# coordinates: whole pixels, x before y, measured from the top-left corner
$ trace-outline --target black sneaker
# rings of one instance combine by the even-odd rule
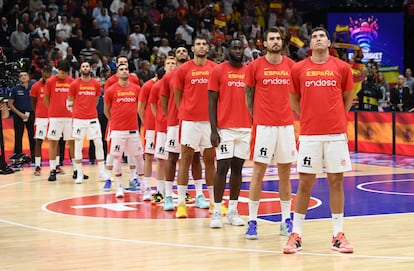
[[[13,174],[15,172],[12,168],[7,165],[6,165],[2,168],[0,168],[0,174],[3,175]]]
[[[48,181],[56,181],[56,170],[52,170],[50,173],[50,176],[48,177]]]
[[[75,179],[77,179],[77,170],[74,170],[72,178]],[[89,176],[85,174],[83,174],[83,179],[85,180],[89,179]]]

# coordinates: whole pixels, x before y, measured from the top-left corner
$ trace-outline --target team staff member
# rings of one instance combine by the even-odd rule
[[[203,159],[205,166],[205,177],[211,201],[214,201],[214,193],[213,189],[215,169],[214,160],[214,149],[210,141],[211,128],[210,127],[208,111],[208,78],[212,68],[217,64],[207,59],[209,44],[205,37],[196,37],[193,43],[192,50],[194,54],[194,59],[181,65],[177,70],[174,91],[174,96],[179,113],[178,116],[181,122],[181,160],[179,168],[177,181],[178,187],[178,204],[176,214],[176,218],[184,218],[188,216],[185,204],[185,200],[188,181],[188,174],[190,166],[192,162],[195,149],[199,148],[203,155]],[[209,208],[210,206],[206,200],[202,190],[202,181],[195,182],[196,194],[195,207],[200,208]]]
[[[35,142],[35,167],[34,176],[40,176],[41,172],[41,165],[42,143],[45,138],[47,133],[48,122],[48,109],[45,105],[43,101],[45,84],[48,78],[50,78],[52,74],[52,69],[49,67],[45,67],[42,72],[42,78],[33,85],[30,92],[32,106],[35,110],[35,136],[34,134]]]
[[[347,240],[343,232],[344,201],[343,180],[343,172],[352,170],[346,135],[347,129],[347,121],[346,114],[352,106],[353,94],[353,79],[351,70],[348,63],[329,55],[329,48],[331,44],[327,30],[321,27],[317,27],[311,31],[311,37],[310,46],[312,50],[312,56],[295,64],[292,70],[293,89],[290,96],[293,109],[300,115],[300,140],[298,160],[299,184],[296,200],[293,221],[293,230],[286,245],[283,249],[283,253],[295,253],[303,248],[301,238],[302,228],[309,203],[312,188],[315,182],[316,174],[321,173],[323,165],[325,165],[330,193],[330,205],[332,214],[333,228],[332,249],[344,253],[353,253],[353,247]]]
[[[63,135],[63,139],[68,142],[70,157],[73,157],[74,145],[74,141],[72,135],[72,114],[66,107],[66,102],[68,95],[70,85],[74,79],[68,75],[70,68],[70,63],[66,61],[60,61],[58,65],[58,74],[53,76],[46,81],[44,97],[44,104],[48,107],[49,125],[47,136],[49,143],[49,152],[50,174],[47,181],[56,181],[56,165],[57,167],[56,159],[57,149],[60,137]]]
[[[14,155],[16,158],[21,155],[23,151],[22,146],[23,136],[24,132],[24,128],[26,127],[30,148],[30,155],[32,160],[34,159],[35,155],[34,125],[35,119],[34,111],[31,104],[30,93],[33,84],[30,80],[29,74],[25,71],[21,71],[19,74],[19,80],[21,84],[11,89],[10,94],[8,101],[8,105],[13,113],[14,132]]]
[[[290,70],[294,63],[291,59],[282,55],[283,45],[282,35],[277,27],[271,27],[264,33],[264,45],[267,49],[267,54],[248,65],[246,76],[246,95],[247,105],[253,118],[253,129],[252,142],[254,150],[252,154],[254,163],[253,176],[250,184],[249,199],[249,222],[245,237],[249,239],[257,239],[257,218],[263,178],[268,165],[272,160],[277,164],[279,179],[279,189],[282,218],[280,226],[280,234],[286,236],[290,234],[292,225],[290,216],[291,200],[291,188],[290,179],[291,163],[295,161],[297,157],[296,145],[293,122],[293,112],[289,102],[289,91],[291,87],[291,81]]]
[[[98,163],[99,171],[99,175],[98,179],[103,180],[105,179],[105,170],[103,149],[101,129],[96,108],[98,102],[101,95],[100,83],[95,79],[91,77],[91,67],[89,62],[85,61],[81,63],[80,70],[81,76],[73,81],[70,86],[67,101],[67,109],[73,113],[73,131],[72,135],[75,140],[74,145],[74,166],[77,173],[77,177],[75,181],[78,184],[83,182],[82,159],[82,149],[85,136],[86,136],[87,140],[93,140],[95,147],[96,156]]]
[[[240,218],[237,208],[238,201],[242,180],[242,169],[245,159],[249,158],[250,149],[251,118],[245,102],[245,94],[244,94],[246,66],[242,63],[243,57],[243,42],[239,39],[232,39],[229,43],[229,61],[214,67],[210,75],[208,87],[209,91],[209,110],[211,129],[211,144],[216,147],[217,169],[214,180],[214,209],[210,225],[211,228],[222,228],[222,213],[221,206],[226,183],[227,172],[231,167],[230,184],[230,198],[228,211],[226,217],[226,223],[231,225],[240,226],[244,226],[244,221]]]
[[[111,129],[110,136],[111,140],[110,155],[113,162],[115,174],[115,178],[117,185],[116,197],[120,198],[124,197],[124,190],[122,180],[122,172],[121,161],[123,153],[135,159],[139,159],[142,158],[143,150],[139,133],[138,120],[138,98],[140,87],[137,85],[130,82],[128,77],[129,73],[128,66],[125,64],[120,64],[117,68],[117,72],[118,82],[107,89],[104,98],[104,112],[111,124]]]

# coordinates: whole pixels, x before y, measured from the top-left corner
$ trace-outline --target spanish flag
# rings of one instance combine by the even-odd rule
[[[299,37],[295,36],[291,36],[290,40],[290,44],[298,48],[299,48],[303,47],[304,43]]]
[[[283,13],[284,9],[284,5],[282,1],[271,1],[269,5],[270,10],[275,12],[279,14],[282,13]]]
[[[349,32],[349,26],[347,25],[336,25],[335,32],[339,33],[343,32],[347,32],[345,33]]]

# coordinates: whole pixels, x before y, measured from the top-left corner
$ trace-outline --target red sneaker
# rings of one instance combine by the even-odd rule
[[[336,237],[333,237],[332,240],[332,250],[338,251],[342,253],[353,253],[353,247],[347,240],[343,232],[339,232]]]
[[[292,232],[289,237],[287,244],[283,247],[283,253],[286,254],[293,254],[301,250],[302,250],[302,241],[300,236],[296,233]]]

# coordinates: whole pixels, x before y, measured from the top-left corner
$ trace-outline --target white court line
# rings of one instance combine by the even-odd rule
[[[156,245],[173,247],[190,248],[199,249],[216,250],[240,252],[257,253],[284,254],[280,251],[270,250],[248,249],[225,247],[203,246],[185,244],[181,244],[162,242],[147,241],[126,239],[117,238],[94,235],[74,233],[50,229],[26,225],[2,219],[0,219],[0,222],[28,229],[52,233],[84,238],[105,240],[122,242],[136,244]],[[313,256],[338,257],[358,258],[371,259],[383,259],[403,261],[414,261],[414,257],[383,256],[367,255],[345,254],[312,253],[304,252],[299,252],[298,255]]]

